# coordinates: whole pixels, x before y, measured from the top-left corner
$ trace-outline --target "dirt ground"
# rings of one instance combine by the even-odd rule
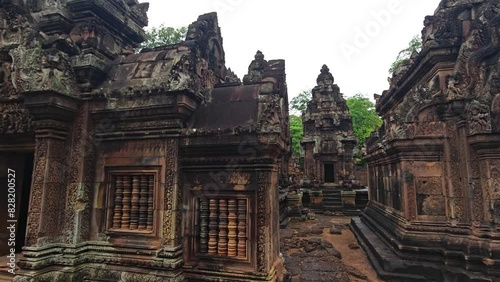
[[[326,282],[347,281],[383,281],[378,278],[363,250],[359,247],[355,238],[348,226],[351,217],[341,216],[332,216],[316,215],[315,220],[297,221],[292,221],[286,229],[281,230],[281,251],[285,260],[285,266],[286,270],[291,276],[293,282],[317,282],[322,281]]]

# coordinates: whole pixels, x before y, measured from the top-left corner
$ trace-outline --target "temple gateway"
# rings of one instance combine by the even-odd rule
[[[0,182],[16,184],[0,190],[0,281],[32,282],[39,281],[79,282],[90,281],[194,281],[292,281],[281,254],[280,228],[286,228],[290,216],[315,222],[322,237],[327,229],[312,213],[356,215],[349,226],[380,278],[389,281],[497,281],[500,277],[500,9],[499,0],[442,0],[434,14],[425,18],[422,33],[422,50],[401,63],[392,75],[389,89],[375,96],[377,111],[385,123],[366,141],[366,152],[369,204],[361,212],[354,189],[361,184],[356,180],[353,157],[357,143],[347,105],[327,65],[322,67],[303,118],[304,135],[301,142],[304,154],[303,171],[292,162],[285,60],[268,60],[260,50],[249,61],[248,73],[240,80],[226,65],[222,37],[216,13],[203,14],[189,26],[185,40],[175,44],[137,51],[144,39],[149,5],[135,0],[0,0]],[[332,245],[310,237],[306,241],[324,255],[342,256]],[[291,229],[288,240],[302,242]],[[304,208],[305,194],[309,193],[309,208]]]

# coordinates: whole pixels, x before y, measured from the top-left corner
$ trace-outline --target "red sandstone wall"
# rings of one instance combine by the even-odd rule
[[[354,170],[354,174],[356,178],[356,180],[360,181],[360,184],[364,186],[368,186],[368,180],[367,171],[367,167],[363,167],[358,165],[355,165]]]

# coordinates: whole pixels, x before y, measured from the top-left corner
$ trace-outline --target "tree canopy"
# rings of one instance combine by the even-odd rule
[[[178,43],[184,39],[187,33],[187,27],[180,27],[176,28],[172,27],[168,27],[163,24],[158,27],[153,27],[147,30],[146,31],[146,40],[141,44],[141,48],[152,48],[165,45],[169,45]]]
[[[295,113],[299,114],[307,108],[307,103],[312,100],[311,99],[312,97],[311,90],[302,90],[301,92],[290,101],[290,107]]]
[[[416,35],[415,35],[408,44],[408,47],[407,47],[399,52],[397,57],[395,61],[391,64],[391,66],[389,70],[389,73],[393,73],[401,64],[405,60],[409,59],[414,52],[420,52],[420,51],[422,47],[422,42],[420,36]]]
[[[289,116],[290,122],[289,121],[290,127],[290,132],[292,140],[292,152],[294,156],[298,159],[299,159],[300,155],[300,143],[303,136],[303,132],[302,121],[301,117],[295,115],[291,115]]]
[[[357,138],[360,147],[364,146],[364,143],[374,130],[382,125],[382,121],[375,110],[375,107],[373,102],[359,93],[355,95],[346,99],[350,114],[352,118],[353,125],[353,129],[354,133]]]

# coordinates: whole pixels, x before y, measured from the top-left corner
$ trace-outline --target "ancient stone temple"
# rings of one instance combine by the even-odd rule
[[[144,40],[143,28],[147,23],[148,4],[134,0],[120,1],[103,0],[23,1],[1,1],[0,59],[2,63],[0,75],[0,162],[2,183],[7,183],[7,169],[16,170],[16,226],[15,255],[18,260],[15,281],[275,281],[282,264],[279,257],[278,176],[287,173],[290,142],[288,123],[288,102],[284,60],[265,61],[260,51],[251,65],[243,84],[225,65],[221,33],[215,13],[203,15],[190,25],[186,40],[176,44],[135,53],[134,49]],[[8,255],[5,212],[8,208],[6,190],[1,189],[0,254],[3,259]]]
[[[321,72],[317,79],[317,86],[312,89],[312,98],[302,116],[304,134],[301,143],[304,153],[304,187],[319,188],[325,196],[323,206],[327,209],[339,209],[343,206],[341,195],[341,190],[350,190],[352,186],[348,187],[353,180],[353,168],[354,164],[353,153],[357,140],[353,133],[351,117],[345,100],[340,92],[340,88],[334,83],[334,79],[327,66],[323,65]]]
[[[492,281],[500,276],[500,28],[500,2],[495,0],[442,0],[433,16],[426,16],[422,33],[423,48],[400,66],[392,76],[390,89],[377,96],[377,110],[384,120],[384,126],[367,141],[368,150],[370,202],[360,221],[355,219],[354,225],[381,277],[399,279],[403,281]]]

